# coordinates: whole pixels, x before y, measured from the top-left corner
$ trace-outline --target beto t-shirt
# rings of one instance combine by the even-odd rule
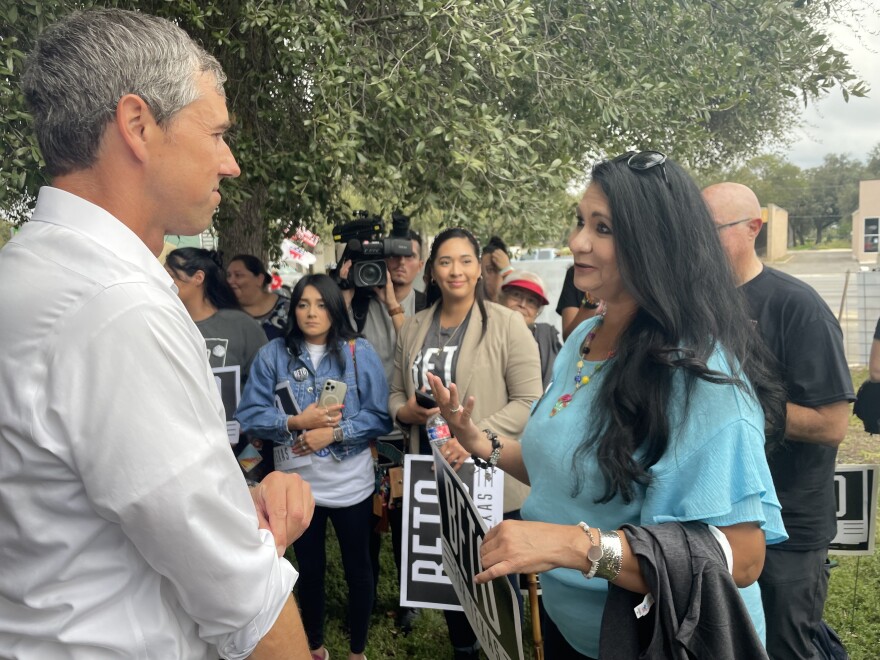
[[[452,328],[442,328],[439,321],[440,311],[439,305],[433,316],[431,324],[421,349],[417,355],[411,368],[411,376],[417,390],[424,388],[428,389],[427,373],[431,373],[439,377],[446,386],[455,381],[455,376],[461,342],[466,332],[471,315],[470,310],[459,326]],[[420,428],[420,453],[430,455],[431,451],[423,424]]]

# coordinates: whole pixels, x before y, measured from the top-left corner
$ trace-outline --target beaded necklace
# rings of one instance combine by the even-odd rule
[[[577,364],[577,372],[574,378],[574,390],[570,393],[564,393],[557,400],[550,412],[550,417],[552,417],[567,407],[578,390],[589,383],[596,374],[602,369],[609,359],[613,357],[615,353],[613,349],[608,353],[604,361],[597,362],[589,375],[583,375],[583,369],[586,357],[590,351],[590,346],[598,331],[604,323],[605,315],[607,310],[603,303],[597,315],[597,321],[595,327],[588,333],[581,350],[581,356]]]

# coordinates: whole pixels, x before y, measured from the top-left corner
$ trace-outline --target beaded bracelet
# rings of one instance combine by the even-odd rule
[[[590,543],[590,548],[587,553],[587,559],[592,563],[588,572],[581,571],[582,575],[587,579],[591,579],[596,575],[600,561],[602,557],[602,549],[600,544],[596,544],[595,540],[588,524],[582,521],[577,524],[588,536]],[[596,528],[601,540],[602,533],[600,529]]]
[[[488,460],[484,460],[472,453],[472,458],[476,466],[483,469],[491,469],[493,473],[498,462],[503,445],[499,440],[497,435],[489,429],[482,429],[493,447]]]

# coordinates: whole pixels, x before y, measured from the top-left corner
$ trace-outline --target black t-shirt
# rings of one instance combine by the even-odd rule
[[[878,322],[875,328],[875,333],[874,331],[873,339],[880,340],[880,319],[878,319]]]
[[[574,283],[574,269],[572,265],[566,272],[563,285],[556,309],[556,313],[561,315],[563,309],[569,307],[580,308],[584,299],[584,293],[577,289]]]
[[[741,287],[749,306],[751,317],[771,351],[777,358],[787,391],[787,399],[798,406],[816,407],[855,398],[845,355],[840,325],[829,308],[812,287],[785,273],[765,267],[761,274]],[[836,502],[834,494],[834,472],[837,449],[823,445],[789,441],[770,457],[770,468],[782,508],[782,517],[790,539],[776,548],[802,551],[826,547],[836,534]]]

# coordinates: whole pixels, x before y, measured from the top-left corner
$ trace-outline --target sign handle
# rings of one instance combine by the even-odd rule
[[[535,660],[544,660],[541,624],[539,613],[538,590],[538,578],[536,573],[528,573],[527,578],[529,599]]]

